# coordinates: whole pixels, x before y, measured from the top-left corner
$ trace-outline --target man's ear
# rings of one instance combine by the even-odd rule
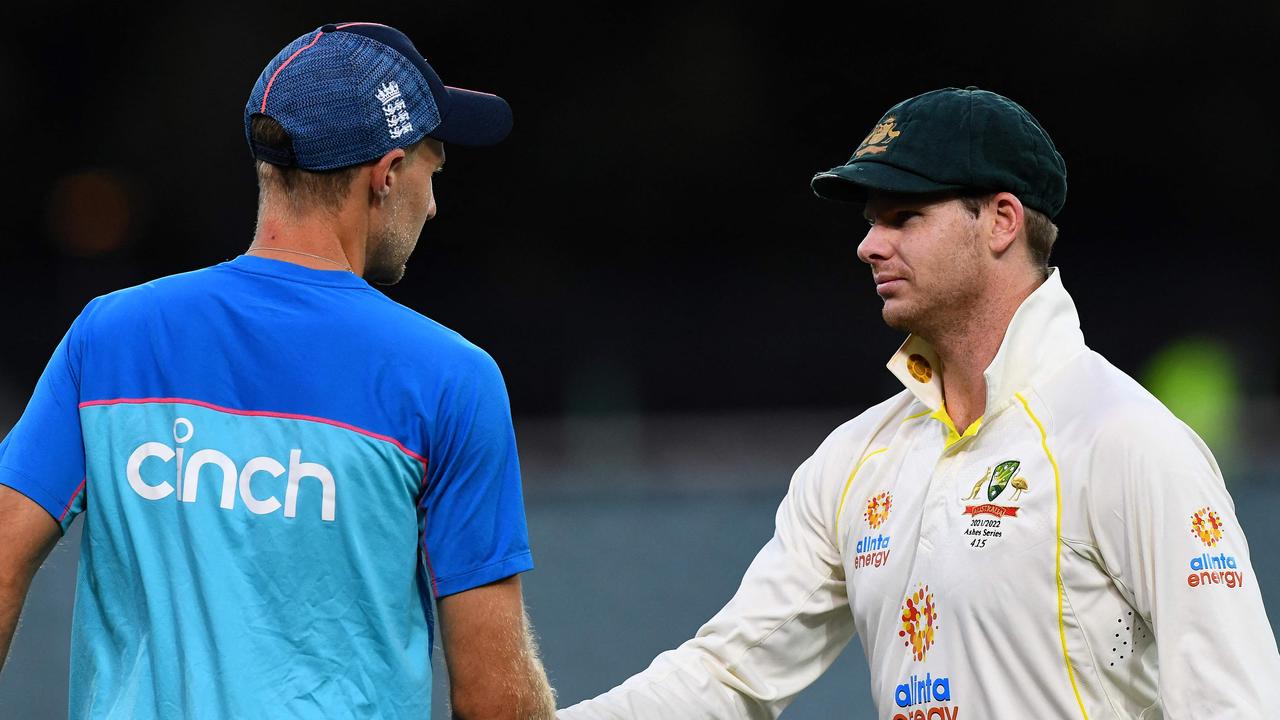
[[[395,148],[383,155],[373,166],[370,175],[370,192],[372,198],[380,201],[388,196],[399,180],[398,176],[406,157],[406,151],[401,148]]]
[[[997,255],[1002,255],[1011,247],[1025,226],[1024,206],[1016,196],[1008,192],[1000,192],[993,196],[992,200],[993,218],[990,235],[988,241],[990,250]]]

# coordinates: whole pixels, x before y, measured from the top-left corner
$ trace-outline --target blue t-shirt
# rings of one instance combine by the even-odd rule
[[[531,569],[515,442],[505,386],[494,360],[459,335],[385,297],[353,273],[315,270],[279,261],[243,255],[222,265],[158,280],[95,299],[83,310],[55,351],[23,415],[0,446],[0,482],[32,498],[66,528],[79,513],[85,517],[74,617],[70,695],[70,718],[425,718],[430,713],[432,620],[430,592],[443,597]]]

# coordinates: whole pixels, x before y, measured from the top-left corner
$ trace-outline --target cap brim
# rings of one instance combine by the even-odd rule
[[[812,192],[825,199],[846,202],[864,202],[870,189],[888,192],[911,194],[924,194],[964,189],[962,185],[940,183],[906,170],[879,162],[864,161],[847,164],[815,175],[811,182]]]
[[[446,86],[448,97],[448,112],[439,125],[426,135],[446,143],[464,146],[481,146],[494,145],[506,138],[512,127],[512,112],[507,102],[496,95]]]

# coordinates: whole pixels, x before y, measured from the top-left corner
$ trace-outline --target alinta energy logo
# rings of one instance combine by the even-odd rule
[[[901,615],[902,625],[898,636],[904,638],[904,645],[911,648],[914,659],[918,661],[924,661],[928,651],[934,644],[938,615],[933,596],[927,585],[922,585],[904,601]]]
[[[952,696],[949,676],[933,676],[931,671],[923,675],[913,674],[895,688],[895,703],[902,710],[894,715],[892,720],[955,720],[958,716],[958,706],[938,703],[951,703]],[[934,644],[938,627],[938,612],[934,597],[927,585],[920,585],[916,591],[907,597],[902,607],[900,637],[904,638],[904,646],[910,648],[914,661],[923,662]]]
[[[1192,515],[1192,533],[1197,536],[1202,543],[1209,547],[1213,547],[1221,540],[1223,535],[1222,522],[1217,513],[1205,506]]]
[[[1243,571],[1239,570],[1236,557],[1225,553],[1202,553],[1189,561],[1190,573],[1187,580],[1189,587],[1195,588],[1208,585],[1224,585],[1229,589],[1243,587]],[[1219,515],[1208,507],[1202,507],[1191,516],[1191,532],[1206,548],[1215,548],[1224,536],[1224,525]]]
[[[856,544],[855,569],[866,567],[880,567],[887,562],[889,555],[890,536],[885,534],[866,535]],[[864,515],[869,527],[874,530],[880,527],[888,518],[892,505],[892,495],[886,491],[869,497]]]
[[[876,530],[887,519],[892,505],[892,495],[887,492],[882,492],[869,498],[864,516],[871,528]]]

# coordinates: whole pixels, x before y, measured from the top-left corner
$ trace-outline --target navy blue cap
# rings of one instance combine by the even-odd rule
[[[346,167],[374,160],[394,148],[408,146],[426,137],[463,146],[494,145],[506,137],[512,126],[512,113],[506,101],[496,95],[446,86],[406,35],[388,25],[361,22],[325,25],[291,42],[268,63],[255,84],[244,112],[246,138],[254,157],[274,164],[318,171]],[[251,132],[252,119],[264,115],[277,121],[289,135],[288,148],[272,148],[254,144]]]

